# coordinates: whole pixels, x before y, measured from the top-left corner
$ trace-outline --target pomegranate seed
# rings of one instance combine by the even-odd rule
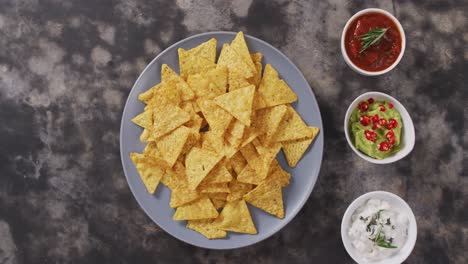
[[[375,142],[377,138],[377,134],[374,132],[369,130],[365,130],[364,133],[367,140],[371,140],[369,141]]]
[[[384,141],[380,143],[379,148],[380,151],[388,151],[390,149],[391,145],[391,144],[385,141]]]
[[[370,104],[374,103],[374,99],[373,98],[369,98],[368,101]]]
[[[387,129],[389,129],[390,130],[395,128],[398,127],[398,123],[397,120],[393,119],[395,118],[390,118],[388,122]]]
[[[370,117],[366,115],[364,115],[360,117],[360,123],[364,126],[368,126],[370,122],[368,121],[370,121]]]
[[[387,132],[385,136],[387,140],[388,141],[392,144],[394,144],[395,140],[395,135],[393,131],[388,131],[390,132]]]
[[[380,118],[378,114],[374,114],[376,115],[372,116],[372,121],[373,123],[377,123],[378,122]]]
[[[392,103],[388,103],[390,104],[388,105],[391,110],[393,108],[393,104]]]
[[[379,108],[380,111],[384,112],[386,109],[384,105],[380,105]]]
[[[382,118],[380,118],[378,122],[378,125],[382,127],[385,127],[387,123],[386,119]]]
[[[362,111],[367,111],[369,108],[369,104],[367,102],[363,101],[359,104],[358,109]]]

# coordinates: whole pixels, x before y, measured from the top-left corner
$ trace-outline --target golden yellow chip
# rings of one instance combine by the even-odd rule
[[[212,223],[214,221],[210,219],[205,219],[203,220],[189,220],[187,223],[186,227],[195,231],[198,232],[204,236],[209,239],[217,239],[226,237],[227,233],[226,231],[217,229]]]
[[[297,101],[297,96],[286,83],[282,80],[280,80],[278,74],[274,68],[268,63],[265,68],[262,80],[259,87],[258,91],[265,103],[267,107],[283,104],[291,103]]]
[[[238,201],[227,202],[218,218],[213,222],[213,225],[218,228],[223,230],[249,234],[256,234],[257,231],[253,222],[248,208],[244,200],[236,200]]]
[[[273,215],[279,218],[284,218],[284,211],[282,195],[282,187],[278,184],[273,183],[269,182],[266,182],[259,185],[254,189],[245,195],[244,196],[245,201],[246,201],[254,206],[263,210],[268,213]]]
[[[251,166],[247,164],[241,172],[237,177],[237,181],[244,183],[252,184],[255,185],[259,185],[262,181],[263,179],[258,178],[256,171],[250,167]]]
[[[234,180],[230,182],[229,186],[230,190],[230,192],[227,197],[227,201],[234,201],[242,198],[244,194],[248,193],[251,189],[252,191],[253,186],[250,184],[240,182],[234,179]]]
[[[154,111],[153,118],[154,122],[152,132],[152,138],[157,139],[173,130],[182,125],[186,122],[190,120],[190,115],[184,111],[180,107],[175,106],[171,107],[168,107],[161,109],[158,111]]]
[[[262,67],[263,69],[262,61],[263,55],[260,53],[253,53],[255,54],[250,54],[252,60],[255,66],[256,72],[256,74],[248,80],[250,84],[257,86],[259,85],[262,77]]]
[[[302,139],[282,142],[282,145],[283,151],[290,167],[295,167],[309,146],[315,138],[319,131],[319,128],[314,127],[310,127],[314,129],[314,133],[312,137],[307,139]]]
[[[289,185],[290,181],[291,175],[282,168],[276,160],[273,160],[272,165],[271,163],[270,173],[264,181],[271,181],[279,183],[282,187]]]
[[[316,128],[312,127],[308,127],[306,123],[302,119],[296,111],[290,106],[288,106],[288,116],[279,124],[278,130],[275,136],[275,141],[289,141],[299,139],[311,138],[317,133]]]
[[[163,159],[162,155],[161,154],[157,148],[157,146],[156,142],[150,142],[150,143],[146,145],[143,151],[143,154],[152,158]]]
[[[222,108],[220,107],[211,100],[207,100],[199,99],[197,102],[201,110],[209,125],[211,130],[218,135],[222,135],[226,129],[227,129],[233,118],[231,114],[230,114]]]
[[[199,195],[197,191],[193,190],[190,189],[184,186],[180,186],[172,190],[170,202],[170,207],[173,208],[179,207],[183,205],[187,204],[199,198]]]
[[[237,75],[242,77],[246,79],[251,77],[255,75],[254,69],[252,69],[232,47],[228,44],[224,44],[220,53],[219,59],[218,60],[217,67],[221,67],[224,66],[228,68],[229,72],[236,72]]]
[[[197,191],[198,189],[200,193],[208,194],[209,193],[230,193],[230,188],[228,187],[228,183],[224,182],[226,183],[217,183],[201,184],[197,187]]]
[[[215,152],[222,153],[223,153],[224,146],[224,142],[223,137],[215,132],[210,130],[210,131],[205,132],[203,133],[202,144],[202,148],[208,150]]]
[[[195,95],[194,93],[186,82],[166,64],[163,64],[161,70],[161,76],[162,82],[164,82],[168,84],[168,85],[172,85],[176,87],[176,89],[178,89],[181,96],[181,99],[185,101],[193,99]]]
[[[152,139],[151,135],[151,131],[152,130],[144,128],[140,136],[140,141],[143,142],[147,142],[154,141],[154,139]]]
[[[226,203],[226,200],[216,199],[211,198],[211,200],[215,208],[219,210],[220,209],[224,207]]]
[[[143,182],[149,193],[153,194],[155,191],[161,179],[164,174],[167,167],[164,161],[155,158],[151,158],[142,154],[135,153],[131,153],[130,157],[134,164]]]
[[[233,169],[236,174],[238,175],[243,169],[246,166],[247,162],[241,153],[238,152],[232,156],[229,161],[229,163]]]
[[[258,130],[264,133],[265,141],[267,143],[271,142],[277,131],[279,125],[283,119],[287,112],[287,107],[284,105],[278,105],[278,106],[257,110],[256,113],[255,118],[253,122],[253,126]]]
[[[279,152],[281,145],[276,143],[272,148],[261,147],[258,148],[265,152],[260,153],[252,143],[247,145],[240,149],[240,151],[246,160],[249,165],[255,170],[259,179],[262,180],[266,178],[268,174],[271,162],[276,156],[275,152]]]
[[[187,51],[181,48],[178,49],[179,59],[179,64],[182,78],[186,79],[189,75],[196,74],[210,70],[216,67],[215,61],[216,59],[216,49],[217,43],[216,39],[213,38],[208,41],[203,43],[198,46]]]
[[[146,104],[152,99],[156,90],[160,89],[161,84],[157,84],[146,91],[138,95],[138,99]]]
[[[202,182],[202,184],[221,183],[226,183],[230,182],[233,178],[229,171],[227,170],[225,166],[220,163],[219,163],[205,178]]]
[[[228,82],[229,90],[230,92],[247,86],[251,85],[247,79],[242,76],[238,73],[237,72],[229,71],[228,78]]]
[[[240,147],[244,147],[246,145],[250,143],[258,137],[261,133],[258,132],[258,130],[252,127],[245,127],[244,134],[243,133],[242,143]]]
[[[228,193],[211,193],[207,194],[210,199],[213,200],[219,200],[226,201],[227,199]]]
[[[209,198],[205,196],[188,204],[178,207],[173,217],[174,220],[188,220],[209,219],[218,217],[219,213],[213,205]]]
[[[220,93],[225,93],[227,89],[228,79],[228,71],[227,67],[223,66],[221,66],[201,74],[203,78],[207,80],[211,83],[215,85]]]
[[[219,96],[214,99],[215,103],[224,109],[245,125],[250,127],[251,121],[252,109],[252,105],[254,96],[255,88],[253,85],[248,86]]]
[[[156,111],[166,107],[167,106],[177,106],[182,101],[181,96],[179,90],[174,84],[162,82],[159,86],[159,89],[155,90],[152,98],[148,102],[144,110],[152,109]]]
[[[256,73],[256,68],[254,64],[250,55],[249,49],[248,49],[246,41],[245,41],[243,32],[239,32],[236,36],[231,43],[231,47],[240,55],[245,63],[251,68],[254,73]]]
[[[185,173],[185,168],[182,162],[178,161],[177,161],[173,167],[171,168],[166,169],[165,173],[161,179],[161,183],[162,183],[170,189],[173,190],[179,188],[187,188],[188,184],[188,182]]]
[[[223,89],[219,88],[217,85],[212,82],[207,78],[203,77],[203,75],[199,74],[195,74],[197,75],[189,75],[187,81],[188,84],[193,91],[194,91],[197,98],[210,99],[212,99],[216,97],[225,93],[225,88]]]
[[[153,111],[149,110],[148,110],[141,113],[135,117],[131,120],[133,122],[139,126],[150,130],[153,125]]]
[[[222,155],[208,150],[197,148],[193,148],[187,155],[185,163],[186,167],[186,173],[188,182],[190,188],[194,190],[222,158]]]
[[[243,123],[236,119],[235,119],[233,120],[232,120],[228,128],[227,132],[236,138],[242,139],[244,134],[244,131],[246,127]]]
[[[170,133],[166,135],[161,137],[157,142],[157,147],[165,161],[172,167],[181,153],[191,131],[190,129],[184,126],[180,126],[180,127],[176,129]]]

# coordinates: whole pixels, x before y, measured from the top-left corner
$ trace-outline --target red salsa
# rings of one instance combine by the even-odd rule
[[[345,35],[345,44],[346,52],[351,61],[358,67],[367,71],[381,71],[391,66],[397,59],[401,51],[402,45],[402,41],[401,34],[397,26],[393,20],[384,14],[381,13],[371,12],[362,15],[354,19],[349,26]],[[372,45],[360,53],[362,46],[361,40],[359,37],[377,28],[388,29],[382,38],[376,43]]]

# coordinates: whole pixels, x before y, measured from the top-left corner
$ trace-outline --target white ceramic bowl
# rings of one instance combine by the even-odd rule
[[[368,8],[358,12],[349,19],[345,25],[342,33],[341,42],[341,52],[344,59],[348,66],[349,66],[355,71],[363,75],[370,76],[374,76],[381,75],[390,71],[399,63],[402,58],[405,51],[406,41],[405,34],[403,28],[398,20],[389,12],[382,9],[374,8]],[[353,63],[348,56],[345,47],[345,37],[347,29],[354,20],[357,17],[370,12],[381,13],[387,16],[393,20],[400,32],[402,40],[401,51],[398,57],[394,63],[389,67],[381,71],[377,71],[375,72],[371,71],[367,71],[360,68]]]
[[[344,246],[348,253],[353,259],[355,261],[360,264],[366,263],[379,264],[395,264],[404,262],[412,251],[415,245],[417,238],[417,228],[416,219],[409,205],[401,198],[395,194],[383,191],[376,191],[374,192],[370,192],[360,196],[351,203],[344,214],[341,226],[341,235]],[[351,218],[357,208],[363,205],[368,199],[374,199],[385,200],[393,207],[398,208],[408,216],[409,222],[407,240],[401,249],[395,254],[383,260],[377,261],[371,261],[364,259],[354,247],[348,234],[352,219]]]
[[[403,105],[397,100],[391,96],[384,93],[378,92],[368,92],[361,95],[354,100],[349,106],[345,115],[344,124],[344,129],[346,138],[349,145],[354,152],[360,157],[369,162],[377,164],[386,164],[394,162],[399,160],[403,158],[409,154],[414,147],[415,141],[415,132],[413,123],[411,118],[409,114]],[[401,142],[402,146],[400,150],[392,156],[386,158],[381,160],[370,157],[355,148],[352,142],[349,130],[349,119],[352,112],[358,105],[361,101],[365,101],[370,98],[372,98],[376,101],[385,101],[393,104],[395,109],[400,113],[403,123],[403,128],[401,131]]]

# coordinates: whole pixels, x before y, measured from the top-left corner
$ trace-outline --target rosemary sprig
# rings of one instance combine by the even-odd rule
[[[383,37],[389,28],[376,28],[364,34],[357,37],[361,40],[362,47],[359,53],[363,53],[366,49],[375,44]]]

